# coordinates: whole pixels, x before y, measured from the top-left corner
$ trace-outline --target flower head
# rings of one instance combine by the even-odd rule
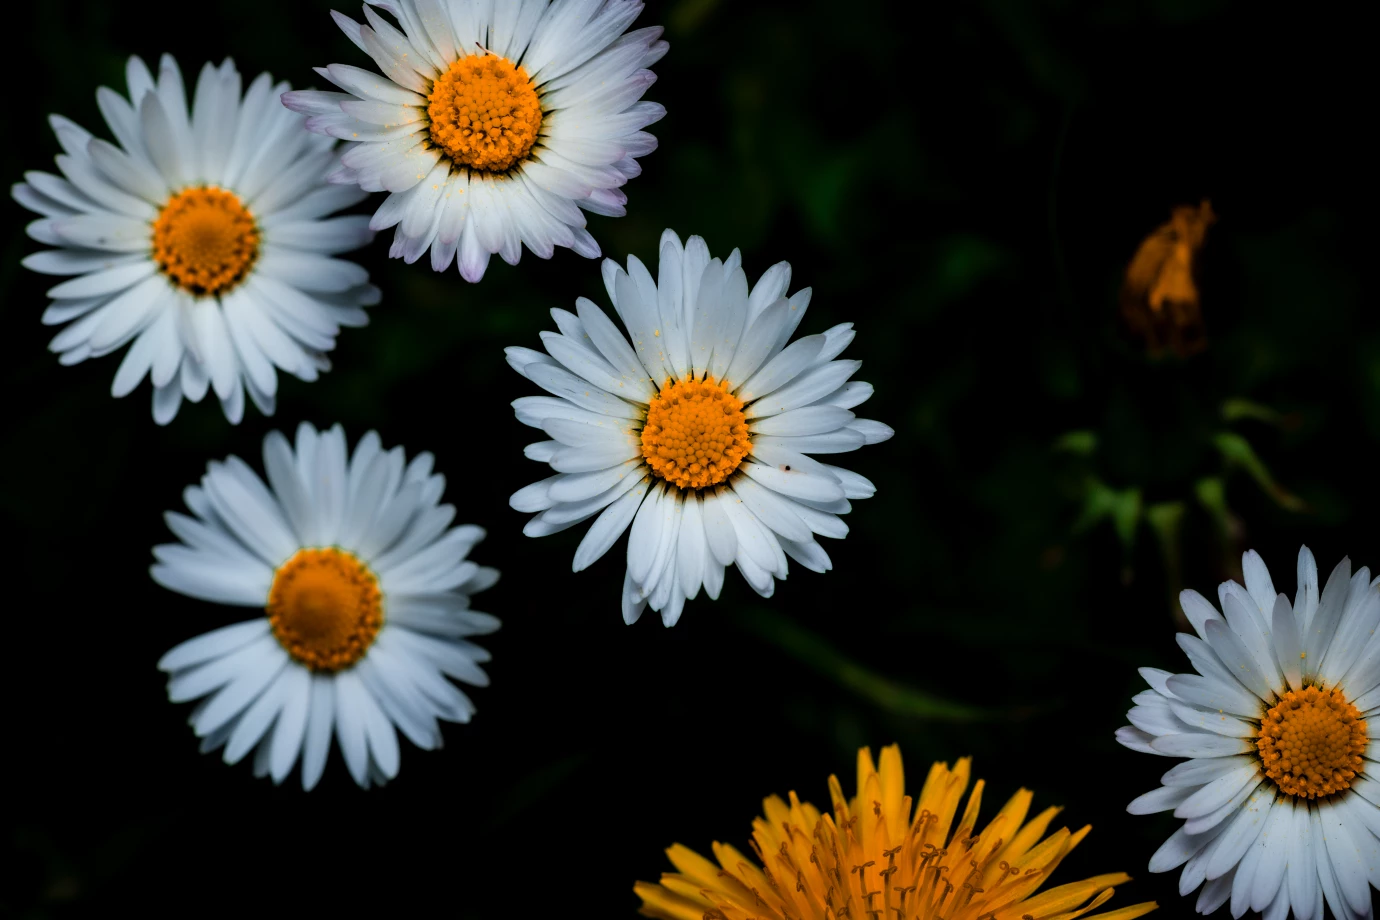
[[[1197,673],[1174,674],[1149,667],[1139,671],[1151,687],[1137,696],[1117,740],[1134,751],[1188,759],[1163,774],[1161,787],[1134,800],[1127,809],[1136,815],[1169,811],[1186,822],[1151,858],[1150,871],[1165,872],[1183,865],[1179,889],[1184,896],[1202,886],[1196,909],[1208,914],[1230,900],[1233,917],[1254,909],[1270,920],[1282,920],[1292,909],[1295,920],[1322,920],[1324,900],[1337,918],[1371,917],[1371,886],[1380,887],[1380,789],[1373,777],[1380,767],[1370,722],[1380,711],[1380,582],[1364,567],[1353,574],[1349,558],[1336,565],[1321,593],[1314,555],[1305,546],[1299,553],[1297,591],[1293,603],[1276,589],[1264,561],[1253,550],[1242,557],[1246,586],[1229,581],[1219,587],[1220,611],[1194,590],[1182,593],[1181,604],[1196,634],[1176,637]]]
[[[668,51],[658,26],[624,33],[644,7],[638,0],[511,0],[497,5],[481,0],[369,2],[363,24],[334,13],[336,23],[377,65],[382,74],[338,63],[316,71],[344,92],[299,91],[283,96],[285,105],[307,115],[310,130],[348,141],[350,147],[330,181],[391,193],[373,217],[374,230],[396,227],[391,254],[412,264],[430,249],[432,269],[442,272],[455,260],[465,280],[479,281],[493,253],[516,265],[524,246],[545,259],[560,245],[593,259],[600,248],[586,229],[583,211],[622,217],[627,199],[620,187],[642,172],[636,158],[655,150],[656,138],[642,130],[666,114],[660,105],[638,100],[656,78],[649,68]],[[379,16],[373,6],[395,15],[397,26]]]
[[[1045,832],[1060,809],[1049,808],[1027,821],[1033,794],[1020,789],[981,830],[977,819],[984,785],[979,779],[961,812],[959,807],[970,778],[970,760],[933,764],[917,801],[906,795],[899,747],[884,747],[877,765],[866,747],[858,753],[856,795],[847,800],[836,777],[830,776],[831,813],[823,813],[791,792],[788,803],[773,795],[764,801],[764,817],[754,819],[752,847],[760,866],[728,844],[713,844],[717,865],[680,844],[666,851],[677,872],[663,875],[660,884],[636,883],[644,915],[667,920],[747,920],[764,917],[810,920],[887,917],[897,920],[1009,920],[1083,917],[1113,897],[1115,887],[1130,880],[1124,873],[1113,873],[1051,888],[1046,886],[1057,865],[1091,830]],[[1092,915],[1089,920],[1131,920],[1156,909],[1151,901]]]
[[[1126,270],[1121,296],[1122,315],[1129,328],[1145,340],[1152,354],[1166,348],[1185,356],[1205,347],[1199,290],[1194,276],[1198,255],[1206,240],[1207,229],[1216,219],[1209,202],[1205,200],[1198,206],[1181,206],[1174,209],[1170,219],[1143,240]]]
[[[598,514],[575,554],[574,571],[589,567],[631,526],[622,601],[624,619],[633,623],[648,604],[671,626],[701,589],[717,599],[727,565],[735,565],[758,594],[772,596],[775,578],[786,578],[788,556],[814,572],[828,571],[832,563],[814,535],[842,538],[848,531],[838,516],[851,510],[850,499],[869,498],[875,487],[861,475],[808,456],[849,451],[890,438],[893,430],[879,422],[857,418],[851,410],[872,396],[872,385],[849,380],[862,362],[836,359],[854,337],[851,322],[791,342],[811,298],[808,288],[787,297],[791,266],[783,262],[769,269],[750,290],[736,250],[726,260],[712,259],[703,240],[694,236],[685,244],[669,229],[662,236],[657,279],[633,256],[626,271],[610,259],[603,263],[604,282],[627,336],[593,302],[580,297],[576,312],[551,311],[560,332],[542,333],[545,353],[515,346],[506,350],[511,367],[553,395],[521,397],[513,403],[518,419],[550,436],[526,448],[527,457],[548,463],[557,474],[514,493],[510,503],[516,510],[536,513],[523,530],[530,536],[550,535]]]
[[[485,687],[488,653],[466,638],[495,631],[498,619],[469,609],[470,596],[494,584],[499,573],[465,559],[485,532],[471,525],[450,527],[456,509],[439,502],[445,484],[426,452],[407,463],[402,448],[383,451],[377,433],[367,433],[348,457],[341,427],[322,433],[303,423],[293,448],[278,431],[265,438],[263,457],[268,484],[237,456],[210,466],[200,485],[187,488],[184,497],[193,517],[170,511],[165,520],[181,542],[154,547],[153,579],[165,587],[202,600],[263,609],[265,615],[207,633],[176,646],[160,660],[173,702],[203,699],[190,720],[205,752],[224,746],[224,760],[233,764],[254,750],[255,773],[281,782],[301,757],[303,787],[310,790],[322,776],[333,734],[354,780],[363,787],[396,777],[401,759],[395,728],[423,749],[438,748],[442,739],[437,720],[468,722],[475,707],[446,677]]]
[[[49,343],[62,364],[73,364],[129,346],[111,385],[114,397],[125,396],[148,377],[153,385],[153,417],[160,425],[172,421],[184,397],[196,403],[213,390],[232,424],[243,418],[245,392],[265,415],[274,412],[279,369],[309,382],[331,366],[327,356],[341,327],[366,324],[363,308],[379,300],[364,268],[333,257],[373,238],[365,217],[329,217],[364,197],[362,191],[328,186],[324,177],[337,166],[332,142],[302,131],[302,119],[275,103],[286,87],[261,73],[242,94],[241,78],[231,61],[202,67],[189,111],[181,72],[172,57],[163,55],[156,80],[140,58],[130,58],[127,70],[129,98],[101,86],[96,97],[116,142],[99,139],[60,115],[50,119],[65,152],[55,158],[62,176],[30,171],[12,191],[19,204],[44,216],[27,227],[30,237],[57,248],[30,254],[22,263],[36,272],[71,277],[48,291],[53,302],[42,316],[44,324],[67,326]]]

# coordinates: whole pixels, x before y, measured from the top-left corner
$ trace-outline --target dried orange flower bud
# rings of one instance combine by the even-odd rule
[[[1198,206],[1175,207],[1170,220],[1145,237],[1127,268],[1121,296],[1122,316],[1132,332],[1145,339],[1151,354],[1158,354],[1166,348],[1182,356],[1201,350],[1205,346],[1199,294],[1194,278],[1195,259],[1204,242],[1207,229],[1216,219],[1209,202],[1205,200]]]

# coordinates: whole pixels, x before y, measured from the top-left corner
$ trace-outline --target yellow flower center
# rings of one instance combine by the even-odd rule
[[[653,471],[663,479],[683,489],[699,489],[721,483],[737,469],[751,448],[742,401],[731,394],[726,382],[687,379],[667,384],[651,400],[641,436],[642,454]]]
[[[214,187],[193,187],[174,194],[163,207],[153,225],[153,257],[160,269],[177,285],[197,296],[217,296],[234,287],[245,278],[259,254],[260,234],[252,216],[235,193]]]
[[[377,580],[367,566],[351,553],[334,548],[303,548],[277,570],[267,603],[267,614],[275,637],[294,659],[314,671],[334,672],[351,667],[361,659],[375,639],[383,624],[382,599]]]
[[[434,82],[428,105],[431,139],[456,163],[481,171],[500,172],[508,170],[527,156],[537,139],[543,115],[535,85],[523,67],[495,54],[460,57]]]
[[[1264,717],[1256,744],[1267,775],[1284,794],[1310,799],[1331,795],[1348,789],[1362,768],[1367,741],[1367,724],[1356,707],[1340,691],[1307,687],[1301,691],[1289,691]]]

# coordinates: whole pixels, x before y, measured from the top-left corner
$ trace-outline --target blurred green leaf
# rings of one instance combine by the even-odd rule
[[[1142,498],[1140,489],[1135,487],[1119,490],[1110,487],[1093,477],[1088,477],[1082,511],[1074,526],[1075,533],[1090,529],[1105,519],[1110,519],[1123,549],[1130,550],[1134,545],[1136,532],[1142,513]]]
[[[820,240],[838,241],[843,237],[840,216],[844,207],[850,203],[850,189],[857,177],[867,154],[861,150],[847,150],[829,157],[814,157],[810,165],[810,181],[807,189],[802,189],[797,200],[811,228]]]
[[[489,828],[501,828],[554,793],[572,777],[591,757],[590,751],[576,751],[568,754],[527,773],[515,782],[489,820]]]
[[[1228,528],[1229,510],[1226,504],[1224,483],[1220,477],[1206,477],[1197,481],[1194,486],[1195,495],[1199,503],[1209,514],[1217,525],[1219,532],[1225,534]]]
[[[1099,440],[1096,432],[1088,430],[1074,430],[1061,435],[1053,444],[1053,450],[1081,456],[1089,456],[1096,451]]]
[[[673,34],[687,34],[693,32],[709,18],[720,4],[722,0],[682,0],[671,9],[668,19]]]
[[[936,301],[950,301],[969,295],[977,286],[1009,263],[1011,255],[1002,247],[989,239],[973,234],[962,233],[951,235],[940,241],[932,267],[928,273],[928,297]]]
[[[1295,511],[1304,511],[1307,507],[1304,502],[1281,487],[1246,439],[1240,435],[1232,432],[1219,432],[1213,439],[1214,444],[1228,465],[1244,469],[1269,497],[1286,510]]]
[[[1232,398],[1226,400],[1222,406],[1222,417],[1229,422],[1245,419],[1259,420],[1271,424],[1279,424],[1282,417],[1280,413],[1268,406],[1242,398]]]
[[[1183,520],[1186,513],[1186,506],[1183,501],[1175,500],[1151,504],[1145,510],[1145,518],[1156,538],[1164,564],[1166,575],[1166,591],[1171,599],[1178,595],[1182,587],[1181,533]]]
[[[1242,398],[1233,398],[1225,401],[1222,407],[1222,416],[1227,421],[1251,420],[1260,421],[1283,430],[1296,430],[1303,421],[1299,412],[1284,413],[1266,405]]]
[[[832,680],[883,710],[917,719],[953,722],[990,721],[1014,715],[950,701],[904,685],[877,674],[844,655],[826,640],[789,619],[764,607],[743,610],[736,621],[750,632],[782,650],[816,672]]]

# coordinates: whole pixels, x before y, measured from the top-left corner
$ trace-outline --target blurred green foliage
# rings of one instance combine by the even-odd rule
[[[794,789],[819,803],[829,771],[848,779],[856,745],[900,742],[915,778],[929,761],[974,754],[997,799],[1024,785],[1096,833],[1060,873],[1136,873],[1126,897],[1179,905],[1174,879],[1142,872],[1173,819],[1127,817],[1123,803],[1153,786],[1164,766],[1113,744],[1142,665],[1184,667],[1173,641],[1178,586],[1211,592],[1249,545],[1262,551],[1286,591],[1301,541],[1327,566],[1344,554],[1375,565],[1377,496],[1370,483],[1380,431],[1380,326],[1365,271],[1373,213],[1360,28],[1296,7],[1286,15],[1228,0],[999,0],[932,6],[884,2],[667,0],[639,21],[665,24],[671,48],[648,95],[669,109],[622,219],[589,221],[607,256],[652,259],[662,227],[704,235],[716,255],[740,246],[750,274],[785,258],[815,295],[804,333],[852,320],[864,378],[878,387],[864,411],[896,428],[894,440],[840,459],[877,482],[877,498],[856,503],[827,577],[796,570],[764,603],[731,574],[721,602],[694,601],[675,630],[619,620],[620,550],[578,576],[568,571],[579,530],[531,542],[505,498],[543,473],[520,454],[532,434],[514,421],[508,402],[535,391],[504,365],[504,345],[535,346],[552,308],[603,295],[597,265],[568,253],[493,267],[479,286],[386,259],[386,238],[360,256],[386,293],[366,330],[346,331],[320,383],[284,382],[277,416],[228,427],[214,405],[188,406],[167,430],[150,423],[146,390],[112,402],[113,358],[58,368],[38,320],[49,281],[21,270],[27,213],[10,203],[0,265],[8,417],[0,504],[12,541],[9,785],[0,914],[30,917],[104,916],[130,905],[148,915],[444,906],[449,917],[495,918],[548,910],[557,897],[613,917],[633,914],[632,880],[656,878],[669,843],[744,842],[762,795]],[[479,605],[505,618],[474,724],[447,728],[444,752],[406,750],[399,780],[363,795],[333,765],[311,796],[198,754],[183,708],[168,704],[154,661],[169,646],[238,614],[168,594],[146,578],[150,546],[167,538],[160,517],[211,460],[233,452],[255,461],[264,432],[304,419],[436,453],[461,517],[490,529],[475,555],[506,575]],[[49,111],[100,129],[93,88],[121,84],[125,56],[174,51],[187,71],[223,56],[308,86],[313,65],[366,62],[329,21],[326,2],[72,3],[11,11],[9,142],[0,151],[6,176],[53,167]],[[1116,295],[1127,259],[1175,205],[1207,197],[1219,215],[1200,261],[1207,350],[1189,359],[1152,358],[1119,327]]]

